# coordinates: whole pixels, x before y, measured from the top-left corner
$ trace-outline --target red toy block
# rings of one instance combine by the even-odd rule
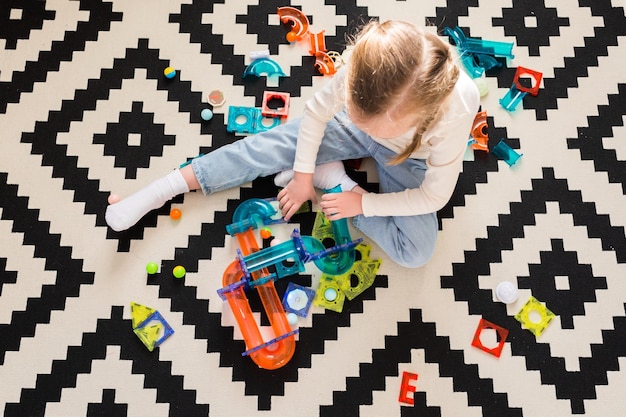
[[[266,117],[287,117],[289,109],[290,94],[281,92],[265,91],[263,96],[263,100],[261,110],[262,115]],[[276,100],[278,102],[282,102],[275,108],[270,108],[269,104],[272,100]]]
[[[528,93],[534,96],[537,96],[540,85],[543,75],[541,72],[535,71],[518,65],[514,78],[515,87],[520,91]],[[522,85],[519,81],[519,77],[523,75],[529,75],[534,81],[532,87],[526,87]]]

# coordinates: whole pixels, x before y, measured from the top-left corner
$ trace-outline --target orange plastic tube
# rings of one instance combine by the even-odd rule
[[[308,17],[300,10],[293,7],[285,6],[287,7],[279,7],[277,11],[279,17],[282,23],[292,25],[292,29],[286,36],[287,41],[290,42],[298,41],[302,40],[308,31],[309,25]]]
[[[257,323],[253,315],[243,287],[240,287],[224,294],[235,317],[248,349],[252,349],[265,343]],[[292,335],[253,352],[249,356],[259,367],[270,370],[279,368],[287,364],[295,352],[295,337]],[[262,303],[275,335],[277,337],[287,334],[291,329],[273,281],[270,281],[257,287]],[[252,229],[236,235],[244,256],[260,250]],[[236,259],[228,266],[223,275],[223,285],[226,286],[239,281],[244,277],[239,263]],[[256,279],[269,274],[266,268],[252,273],[252,278]]]

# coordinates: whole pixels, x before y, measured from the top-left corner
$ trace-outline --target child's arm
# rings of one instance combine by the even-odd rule
[[[423,181],[419,187],[402,191],[383,194],[371,193],[363,196],[362,201],[363,216],[409,216],[435,212],[441,209],[449,200],[455,188],[463,162],[463,157],[467,148],[467,142],[474,118],[479,107],[480,97],[473,81],[466,75],[462,74],[453,92],[446,110],[441,120],[427,130],[422,140],[429,150],[429,155],[426,161],[428,167]]]
[[[470,112],[449,122],[438,126],[438,135],[426,138],[431,153],[426,161],[427,167],[422,183],[418,188],[408,189],[402,191],[380,194],[371,193],[362,197],[362,208],[364,216],[406,216],[417,215],[435,212],[443,208],[453,194],[459,175],[462,169],[463,157],[467,148],[467,137],[474,117]]]
[[[281,210],[287,222],[305,201],[310,200],[315,201],[316,195],[313,186],[313,174],[316,165],[317,155],[328,121],[338,112],[342,109],[345,103],[344,84],[344,71],[339,71],[327,85],[319,91],[306,103],[298,134],[295,159],[293,167],[294,173],[294,178],[278,195]]]

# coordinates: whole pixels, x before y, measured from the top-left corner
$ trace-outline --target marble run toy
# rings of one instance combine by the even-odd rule
[[[512,51],[513,43],[484,40],[466,37],[462,30],[458,26],[453,29],[447,27],[443,29],[444,34],[448,35],[457,48],[462,61],[469,74],[474,78],[480,77],[484,72],[502,65],[494,57],[514,58]]]
[[[243,354],[249,356],[259,367],[270,370],[279,368],[288,363],[295,351],[295,335],[298,331],[292,330],[274,285],[275,280],[304,271],[304,263],[312,262],[325,273],[341,274],[349,270],[354,262],[354,247],[360,243],[360,239],[351,242],[347,226],[338,226],[337,245],[327,249],[322,242],[311,236],[301,236],[298,229],[294,229],[290,240],[268,248],[260,249],[253,231],[264,225],[275,223],[277,211],[268,201],[260,199],[251,199],[241,204],[235,211],[232,224],[227,226],[227,233],[237,238],[240,248],[235,259],[225,270],[219,295],[228,302],[245,341],[247,349]],[[247,289],[257,289],[275,337],[268,341],[264,341],[251,309],[245,293]],[[269,272],[272,267],[276,272]]]
[[[507,111],[512,112],[516,109],[519,104],[528,93],[524,91],[518,90],[515,83],[513,83],[508,91],[507,91],[506,95],[499,100],[500,105]]]
[[[277,8],[278,15],[282,23],[291,25],[291,30],[285,35],[289,43],[306,40],[307,36],[310,44],[309,53],[311,56],[315,56],[316,60],[314,65],[322,75],[331,75],[336,73],[337,68],[335,59],[327,53],[325,41],[325,30],[318,33],[313,33],[309,31],[309,21],[307,16],[300,10],[293,7],[286,6]]]
[[[324,30],[316,34],[310,33],[309,32],[310,49],[308,54],[315,56],[319,52],[328,52],[325,43],[325,32]]]
[[[520,154],[513,149],[501,139],[497,145],[493,147],[492,152],[497,156],[504,160],[508,164],[506,165],[513,166],[524,154]]]
[[[487,112],[483,111],[477,113],[474,120],[471,135],[472,140],[470,142],[472,149],[484,151],[489,152],[488,142],[489,138],[488,137]]]
[[[260,77],[264,75],[268,77],[285,77],[286,75],[283,71],[279,64],[275,61],[269,58],[260,58],[252,61],[246,68],[243,73],[243,77],[252,76]]]
[[[283,24],[289,24],[293,27],[290,32],[286,34],[286,38],[289,43],[301,40],[308,34],[309,22],[308,17],[300,10],[293,7],[285,6],[287,7],[279,7],[277,12],[280,19]]]
[[[332,57],[325,52],[318,52],[315,54],[316,60],[314,65],[322,75],[331,75],[336,73],[335,62]]]
[[[363,242],[355,247],[355,252],[360,256],[350,259],[352,266],[346,273],[330,274],[323,273],[313,301],[315,305],[337,312],[342,311],[345,300],[352,300],[370,287],[373,283],[381,263],[381,260],[371,260],[370,255],[371,247]],[[343,236],[347,234],[347,223],[342,223],[341,220],[331,222],[322,213],[318,211],[313,228],[312,236],[323,242],[330,240],[335,241],[337,236]],[[336,187],[330,191],[339,192],[340,188]]]

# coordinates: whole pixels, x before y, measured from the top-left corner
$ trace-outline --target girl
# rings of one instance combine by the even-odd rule
[[[161,206],[179,193],[200,189],[207,195],[248,182],[260,176],[268,176],[279,172],[274,181],[285,188],[278,194],[280,208],[287,221],[306,200],[315,200],[314,187],[331,188],[340,183],[343,192],[323,195],[320,207],[331,221],[353,216],[353,225],[378,244],[395,262],[407,267],[420,267],[433,255],[438,227],[436,212],[447,203],[456,185],[472,124],[479,105],[479,94],[472,80],[457,68],[450,46],[433,33],[403,20],[368,23],[356,38],[349,61],[324,88],[307,101],[303,116],[263,133],[240,140],[194,160],[190,165],[175,171],[125,199],[107,207],[106,221],[115,232],[129,228],[148,212]],[[381,193],[368,193],[347,176],[341,160],[371,157],[377,162]]]

